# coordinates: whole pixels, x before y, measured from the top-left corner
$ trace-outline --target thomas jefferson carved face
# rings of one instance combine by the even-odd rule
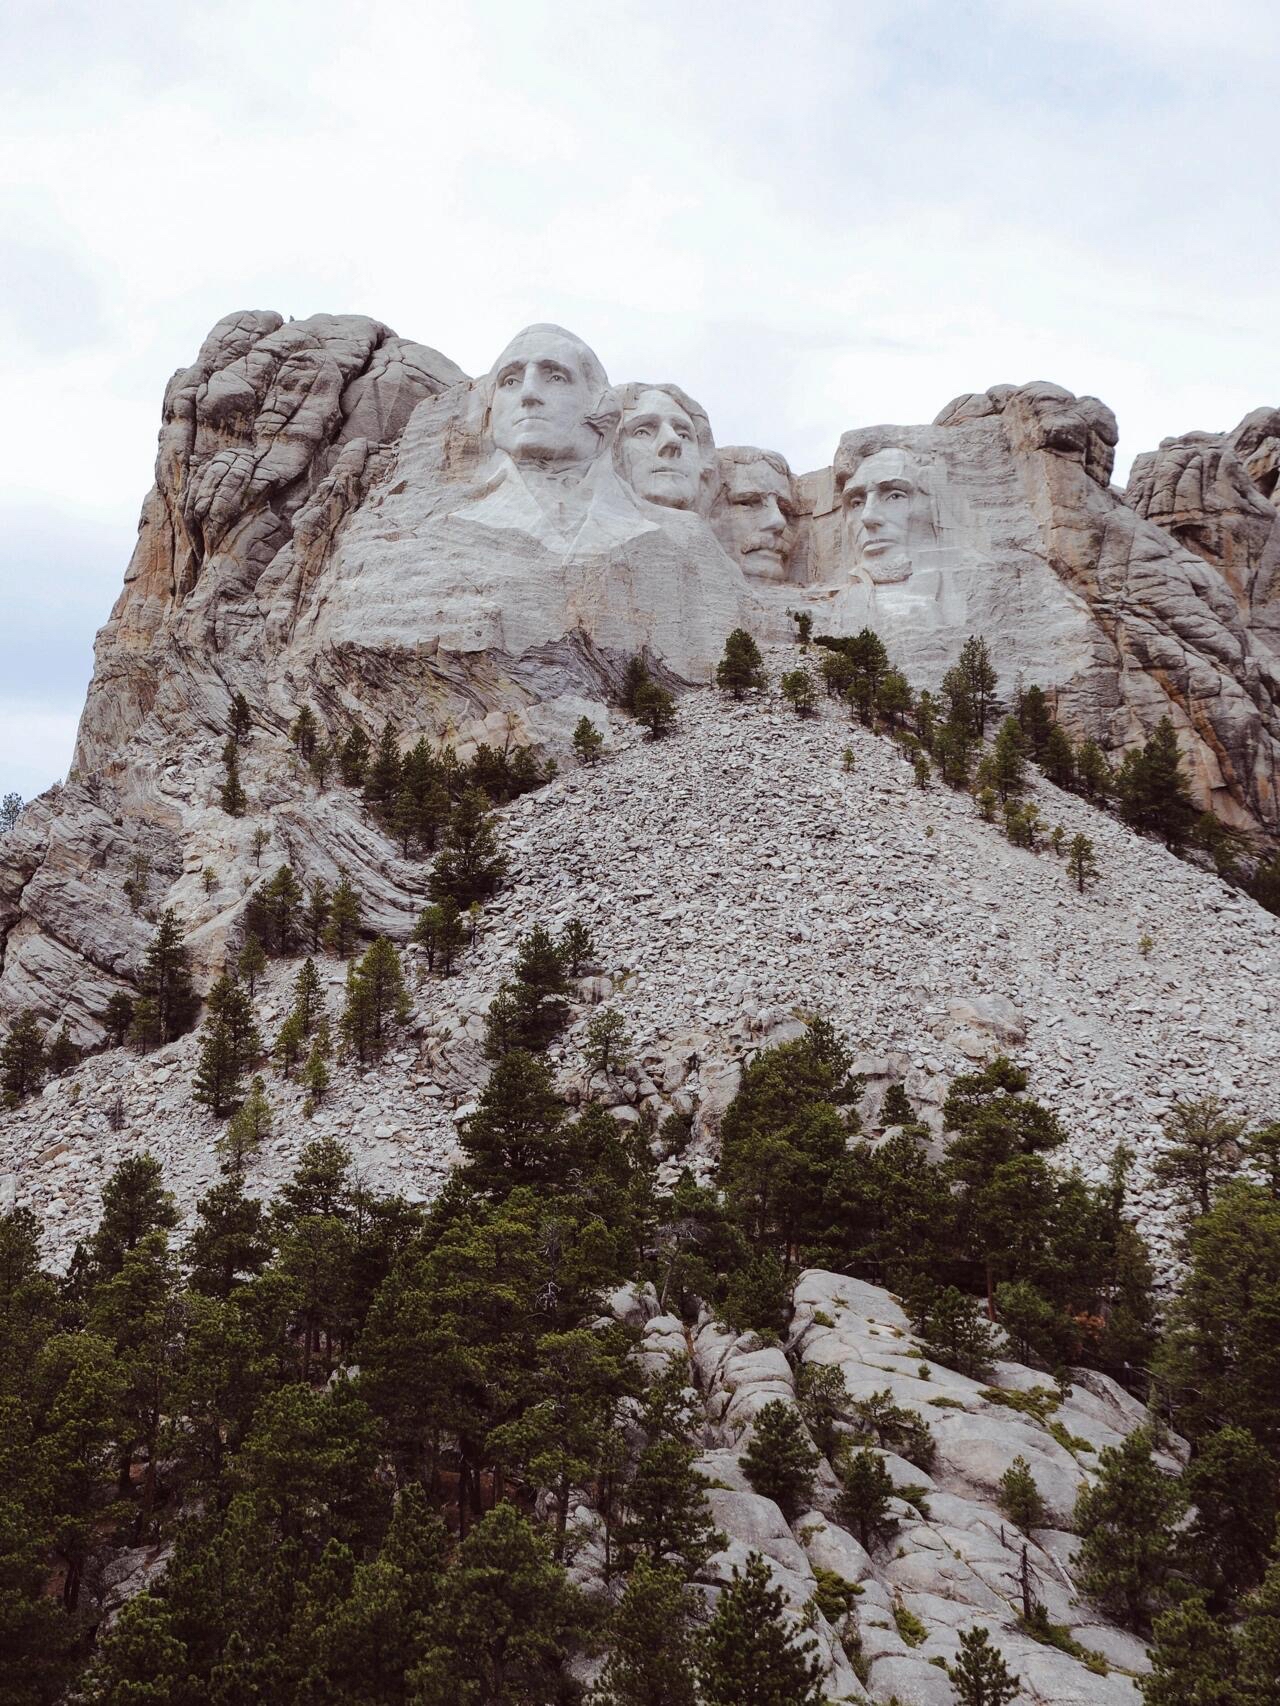
[[[603,439],[597,415],[608,385],[605,373],[594,353],[577,338],[557,327],[540,325],[527,328],[510,343],[491,371],[490,427],[494,444],[518,462],[567,463],[588,461],[599,454]]]
[[[845,563],[851,573],[864,573],[874,582],[881,584],[905,581],[913,571],[908,547],[912,521],[927,509],[927,497],[920,484],[918,469],[911,455],[900,449],[885,449],[863,460],[850,476],[841,493]]]
[[[781,457],[771,453],[732,449],[719,452],[721,487],[714,520],[716,529],[730,554],[736,557],[746,574],[776,583],[785,579],[792,540],[791,523],[795,507],[791,477]]]
[[[663,506],[687,510],[699,509],[711,476],[709,427],[695,419],[695,405],[687,399],[688,407],[670,390],[658,387],[630,388],[626,388],[619,438],[619,464],[623,476],[640,497]]]

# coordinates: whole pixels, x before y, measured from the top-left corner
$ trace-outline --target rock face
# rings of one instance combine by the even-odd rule
[[[175,905],[206,978],[220,968],[259,868],[248,861],[255,828],[312,876],[347,867],[372,900],[372,921],[402,939],[423,893],[421,868],[389,874],[382,840],[340,794],[318,800],[284,737],[299,707],[310,704],[328,735],[394,720],[401,739],[528,745],[563,762],[582,714],[607,728],[609,695],[635,652],[672,687],[708,682],[729,630],[745,625],[766,643],[790,638],[789,609],[804,603],[821,631],[875,626],[916,685],[936,685],[970,632],[989,638],[1008,697],[1019,677],[1052,688],[1062,721],[1117,754],[1171,715],[1199,797],[1232,823],[1275,831],[1280,683],[1273,492],[1280,455],[1275,411],[1259,410],[1219,442],[1194,434],[1139,462],[1126,502],[1108,486],[1116,425],[1105,405],[1040,383],[957,398],[931,426],[859,428],[842,436],[831,468],[796,478],[777,451],[716,446],[708,413],[674,383],[612,382],[583,341],[553,325],[526,328],[479,379],[370,318],[245,312],[226,317],[166,389],[156,472],[122,594],[100,638],[70,781],[31,808],[0,846],[0,1025],[26,1005],[92,1043],[109,994],[132,984],[155,911]],[[254,735],[242,761],[249,816],[231,820],[217,806],[228,705],[239,691],[253,707]],[[125,878],[146,868],[139,910],[125,898]],[[204,893],[205,868],[236,877]]]

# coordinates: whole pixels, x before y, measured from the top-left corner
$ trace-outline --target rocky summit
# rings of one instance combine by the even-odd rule
[[[1280,865],[1279,413],[1260,407],[1231,431],[1186,433],[1137,458],[1125,491],[1111,483],[1117,423],[1103,402],[1039,381],[957,397],[929,424],[851,426],[824,469],[798,474],[775,449],[717,445],[707,410],[672,381],[615,381],[579,336],[545,323],[519,331],[480,378],[371,318],[229,314],[165,390],[156,471],[120,596],[101,635],[70,774],[0,833],[0,1028],[5,1029],[0,1208],[74,1330],[126,1353],[127,1290],[172,1234],[194,1277],[154,1368],[253,1366],[254,1397],[208,1430],[186,1386],[93,1444],[120,1496],[138,1503],[128,1530],[48,1529],[94,1702],[132,1699],[129,1665],[178,1665],[167,1699],[201,1698],[228,1642],[191,1621],[207,1500],[309,1561],[300,1618],[371,1568],[404,1571],[414,1497],[439,1510],[439,1641],[404,1612],[402,1669],[373,1700],[728,1702],[748,1635],[798,1680],[768,1700],[1135,1706],[1181,1650],[1169,1618],[1202,1616],[1246,1676],[1265,1542],[1201,1573],[1177,1548],[1222,1509],[1202,1491],[1218,1428],[1177,1324],[1202,1260],[1187,1204],[1211,1227],[1219,1187],[1259,1207],[1280,1092]],[[537,1556],[540,1644],[451,1695],[470,1561],[489,1545]],[[356,1407],[370,1432],[327,1458],[385,1521],[314,1523],[272,1452]],[[260,1636],[278,1698],[363,1700],[317,1670],[332,1632]],[[537,1304],[519,1380],[460,1339]],[[201,1263],[219,1194],[276,1240]],[[1097,1537],[1128,1521],[1166,1549],[1123,1577]],[[340,1309],[313,1278],[361,1226]],[[234,1353],[207,1349],[237,1296],[255,1323]],[[647,1616],[669,1631],[671,1678],[644,1675]],[[116,1226],[153,1157],[170,1194]],[[1234,1452],[1275,1448],[1265,1417],[1242,1421]],[[502,1300],[459,1228],[493,1241]],[[917,1186],[934,1204],[904,1231],[893,1218]],[[596,1611],[542,1625],[571,1589]],[[470,1276],[451,1292],[439,1276],[450,1250]],[[583,1398],[606,1343],[618,1366]],[[546,1156],[590,1134],[573,1166]],[[662,1528],[663,1487],[685,1514]]]

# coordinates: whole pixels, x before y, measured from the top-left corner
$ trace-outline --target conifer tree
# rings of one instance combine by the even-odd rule
[[[293,1011],[299,1019],[302,1037],[310,1036],[323,1010],[323,993],[314,960],[308,955],[299,971],[294,987]]]
[[[80,1057],[79,1052],[72,1041],[65,1020],[47,1048],[46,1062],[49,1073],[53,1076],[60,1076],[76,1066]]]
[[[433,864],[430,885],[433,899],[440,900],[450,896],[461,908],[490,899],[502,885],[507,873],[507,862],[501,853],[484,796],[478,789],[469,788],[464,792],[448,825],[444,847]]]
[[[359,724],[354,724],[339,749],[338,754],[339,773],[344,786],[359,787],[363,785],[370,752],[370,742],[367,734]]]
[[[697,1706],[688,1592],[678,1570],[639,1558],[609,1626],[609,1656],[595,1694],[591,1695],[591,1706]]]
[[[998,1500],[1000,1508],[1013,1524],[1025,1533],[1044,1524],[1044,1504],[1028,1462],[1023,1456],[1017,1455],[1001,1478],[999,1485]]]
[[[957,666],[966,684],[972,719],[972,733],[981,740],[991,711],[997,678],[986,641],[978,636],[970,636],[962,648]]]
[[[1228,1115],[1224,1102],[1214,1095],[1176,1103],[1163,1128],[1169,1147],[1156,1158],[1155,1177],[1173,1190],[1180,1198],[1184,1220],[1208,1214],[1215,1190],[1233,1175],[1241,1156],[1240,1142],[1246,1122],[1242,1119]]]
[[[0,1050],[0,1084],[7,1106],[14,1107],[34,1093],[42,1084],[46,1068],[45,1043],[32,1009],[24,1009],[15,1018]]]
[[[467,931],[457,904],[450,895],[441,901],[427,906],[414,925],[413,940],[426,950],[429,971],[434,971],[438,960],[442,976],[451,976],[454,962],[466,939]]]
[[[999,1651],[992,1646],[988,1629],[980,1624],[961,1634],[957,1663],[946,1665],[946,1673],[956,1692],[956,1706],[1007,1706],[1018,1697],[1019,1679],[1010,1673]]]
[[[886,671],[879,683],[876,699],[877,708],[886,721],[891,730],[897,727],[899,718],[909,715],[913,704],[912,692],[905,676],[895,668]]]
[[[330,742],[321,740],[315,747],[308,762],[308,768],[319,792],[323,793],[326,789],[335,758],[334,748]]]
[[[304,705],[297,714],[288,731],[288,737],[303,760],[308,761],[312,758],[320,739],[320,728],[314,713],[309,706]]]
[[[595,944],[588,928],[582,919],[575,917],[569,921],[561,933],[558,945],[560,953],[569,976],[576,978],[582,974],[584,963],[592,959],[596,952]]]
[[[263,1204],[245,1193],[243,1178],[234,1171],[196,1201],[196,1225],[183,1249],[192,1287],[206,1297],[228,1298],[242,1276],[250,1277],[264,1269],[272,1253]]]
[[[635,698],[635,716],[637,721],[648,730],[650,739],[655,741],[664,738],[674,726],[676,721],[676,703],[672,693],[650,680],[646,680],[637,692]]]
[[[772,1584],[771,1572],[760,1553],[752,1552],[743,1570],[734,1564],[730,1582],[721,1593],[700,1646],[698,1668],[702,1706],[827,1706],[821,1687],[822,1667],[816,1655],[816,1642],[791,1631],[784,1620],[785,1594]]]
[[[735,700],[740,701],[748,690],[764,688],[766,681],[763,660],[759,648],[754,639],[745,629],[734,629],[726,641],[723,655],[717,668],[717,686],[732,693]]]
[[[237,818],[243,815],[247,802],[247,796],[240,780],[237,747],[233,741],[228,741],[224,754],[225,775],[219,790],[219,798],[222,810],[228,815]]]
[[[565,1110],[546,1063],[527,1051],[514,1049],[499,1058],[480,1097],[476,1111],[461,1122],[460,1143],[470,1160],[469,1175],[477,1189],[497,1195],[528,1184],[545,1188],[564,1179],[569,1157],[564,1135]]]
[[[915,1110],[909,1099],[901,1082],[893,1082],[885,1093],[880,1112],[880,1124],[885,1127],[915,1124],[916,1116]]]
[[[313,955],[321,951],[330,915],[331,897],[326,884],[318,878],[311,883],[302,918],[302,925],[304,940],[309,952]]]
[[[754,1491],[775,1501],[789,1523],[811,1504],[818,1454],[810,1444],[799,1410],[781,1400],[773,1400],[762,1407],[753,1418],[750,1444],[740,1460],[746,1477]]]
[[[178,1215],[172,1195],[164,1188],[162,1168],[153,1154],[145,1153],[126,1158],[112,1173],[103,1189],[101,1213],[97,1227],[89,1243],[89,1255],[95,1277],[105,1280],[121,1270],[126,1256],[153,1232],[167,1232],[177,1225]]]
[[[256,980],[266,971],[268,964],[268,957],[259,938],[251,932],[247,936],[236,961],[237,974],[244,982],[252,999],[256,991]]]
[[[218,1144],[225,1170],[234,1175],[242,1175],[247,1162],[257,1153],[270,1134],[273,1122],[272,1110],[266,1095],[265,1084],[261,1076],[254,1076],[248,1095],[232,1116],[225,1134]]]
[[[588,1075],[608,1076],[626,1066],[629,1035],[623,1016],[615,1009],[602,1007],[588,1020],[584,1048],[584,1057]]]
[[[936,1361],[973,1379],[988,1379],[997,1353],[997,1334],[974,1298],[952,1286],[928,1290],[927,1295],[911,1308],[912,1322],[928,1355]]]
[[[1059,724],[1054,723],[1051,727],[1042,749],[1034,754],[1048,779],[1056,785],[1064,789],[1072,786],[1076,773],[1076,754],[1069,737]]]
[[[1201,1442],[1184,1476],[1184,1486],[1194,1515],[1185,1542],[1191,1572],[1210,1595],[1211,1605],[1218,1612],[1232,1611],[1239,1596],[1260,1586],[1267,1569],[1269,1552],[1277,1531],[1277,1492],[1275,1463],[1247,1428],[1227,1424]]]
[[[989,761],[985,759],[978,776],[994,787],[1001,801],[1005,801],[1022,790],[1025,779],[1025,761],[1022,731],[1016,719],[1010,716],[1000,725]]]
[[[1239,1706],[1271,1706],[1280,1696],[1280,1541],[1272,1552],[1272,1560],[1261,1587],[1245,1601],[1239,1636]]]
[[[155,936],[147,950],[140,978],[142,995],[153,1004],[154,1023],[159,1042],[171,1042],[189,1027],[195,1014],[197,1003],[190,975],[189,956],[175,912],[166,908],[159,919]]]
[[[1127,752],[1114,781],[1122,817],[1137,829],[1161,835],[1170,849],[1182,848],[1188,838],[1197,815],[1181,765],[1176,731],[1166,715],[1142,747]]]
[[[344,1045],[362,1063],[379,1061],[389,1046],[394,1030],[405,1022],[410,1011],[410,1003],[398,952],[388,938],[379,936],[358,963],[353,963],[348,973],[346,1003],[340,1023]]]
[[[237,745],[243,744],[250,737],[252,722],[251,707],[243,692],[237,691],[233,696],[231,703],[228,727],[231,737]]]
[[[225,1022],[215,1017],[207,1021],[202,1037],[192,1094],[194,1100],[205,1105],[216,1118],[227,1117],[239,1099],[243,1084],[244,1061],[240,1051],[235,1045]]]
[[[1129,1435],[1119,1447],[1103,1448],[1098,1460],[1099,1482],[1081,1487],[1076,1503],[1073,1525],[1082,1538],[1078,1561],[1078,1580],[1082,1591],[1137,1634],[1149,1626],[1153,1612],[1158,1609],[1177,1551],[1176,1526],[1186,1502],[1178,1483],[1161,1472],[1153,1460],[1150,1434],[1142,1428]]]
[[[367,804],[376,811],[390,815],[401,784],[402,768],[397,733],[394,725],[388,721],[384,726],[376,749],[366,769],[364,781],[364,797]]]
[[[890,1510],[890,1502],[895,1496],[894,1484],[881,1456],[869,1448],[845,1455],[839,1467],[842,1486],[837,1502],[837,1516],[841,1524],[855,1533],[866,1550],[896,1531],[899,1523]]]
[[[642,689],[651,682],[649,672],[643,656],[635,655],[628,660],[624,673],[623,681],[619,690],[618,699],[620,706],[633,715],[637,713],[637,700]]]
[[[813,679],[807,669],[801,668],[783,674],[780,685],[783,697],[788,701],[799,716],[803,717],[813,714],[817,705],[817,697]]]
[[[574,752],[580,763],[589,766],[594,765],[598,760],[603,747],[603,737],[589,716],[583,715],[576,724],[573,737]]]
[[[626,1515],[619,1532],[624,1562],[643,1556],[656,1566],[674,1562],[687,1579],[696,1574],[709,1557],[724,1544],[724,1536],[715,1530],[705,1492],[708,1482],[693,1466],[695,1454],[693,1448],[671,1437],[650,1442],[641,1453],[626,1495]]]
[[[311,1103],[318,1104],[322,1101],[330,1085],[330,1075],[326,1060],[330,1052],[327,1021],[322,1018],[304,1069],[304,1080]]]
[[[1041,763],[1045,760],[1055,726],[1042,688],[1034,684],[1018,694],[1016,714],[1027,752],[1034,762]]]
[[[1111,771],[1098,744],[1093,739],[1087,739],[1080,744],[1075,756],[1075,776],[1082,790],[1089,799],[1105,798],[1110,791],[1112,782]]]
[[[103,1012],[102,1021],[108,1035],[115,1046],[123,1046],[132,1025],[134,1006],[133,999],[125,992],[119,991],[111,996]]]
[[[284,1077],[289,1078],[303,1051],[305,1040],[300,1017],[295,1008],[286,1017],[277,1035],[272,1052],[275,1063]]]
[[[1068,875],[1076,884],[1079,892],[1083,893],[1087,883],[1096,880],[1099,874],[1093,841],[1082,833],[1077,833],[1072,839],[1068,848],[1067,867]]]
[[[1141,1681],[1143,1706],[1241,1706],[1242,1696],[1237,1690],[1238,1646],[1234,1633],[1210,1614],[1203,1598],[1197,1594],[1155,1619],[1150,1655],[1152,1669]]]
[[[345,870],[340,868],[339,880],[329,897],[327,922],[324,928],[324,946],[338,958],[349,958],[355,947],[362,924],[362,908],[360,898]]]

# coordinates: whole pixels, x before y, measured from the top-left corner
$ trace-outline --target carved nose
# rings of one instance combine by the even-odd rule
[[[656,454],[672,459],[680,458],[682,452],[682,442],[676,433],[668,426],[663,426],[659,432],[656,447]]]
[[[776,501],[770,498],[764,511],[761,525],[762,531],[768,533],[781,534],[785,529],[785,520]]]

